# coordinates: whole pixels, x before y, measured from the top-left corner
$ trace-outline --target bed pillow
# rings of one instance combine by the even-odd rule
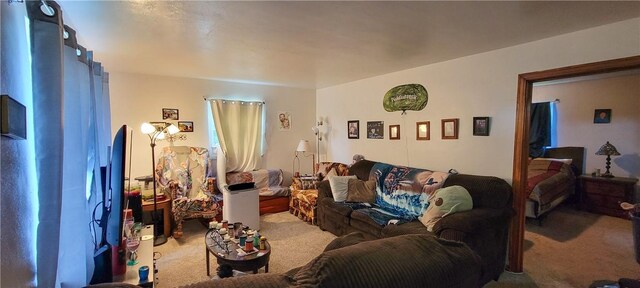
[[[348,192],[347,196],[346,201],[351,202],[358,202],[375,203],[375,191],[376,185],[375,180],[371,179],[372,180],[365,181],[357,179],[348,179]]]
[[[427,228],[431,232],[436,223],[445,216],[459,212],[471,210],[473,207],[473,201],[468,191],[464,187],[455,185],[444,188],[438,189],[430,199],[428,207],[419,219]]]
[[[335,202],[343,202],[346,200],[348,193],[348,185],[349,179],[357,179],[357,177],[353,175],[354,176],[330,176],[328,177],[333,196]]]

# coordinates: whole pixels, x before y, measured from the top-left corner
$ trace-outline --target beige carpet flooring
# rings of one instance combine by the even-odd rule
[[[566,207],[560,207],[552,212],[540,228],[535,222],[527,223],[525,238],[524,273],[516,274],[507,272],[503,273],[498,282],[489,283],[486,287],[587,287],[595,280],[616,280],[621,277],[640,278],[640,266],[635,262],[631,232],[631,223],[627,220],[579,211]],[[300,220],[287,212],[264,215],[261,218],[261,232],[268,238],[272,248],[269,273],[280,273],[305,264],[318,255],[335,236]],[[187,221],[184,227],[184,237],[178,240],[170,238],[166,244],[154,248],[162,256],[157,262],[159,273],[158,287],[174,287],[209,279],[206,275],[205,250],[203,239],[206,229],[197,221]],[[217,265],[212,255],[211,270],[214,276]]]

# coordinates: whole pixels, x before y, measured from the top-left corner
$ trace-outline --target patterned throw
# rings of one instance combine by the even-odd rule
[[[371,170],[370,179],[376,179],[376,200],[375,204],[390,214],[397,215],[400,219],[411,220],[420,216],[428,206],[428,201],[433,192],[442,186],[449,174],[445,172],[440,172],[381,163],[376,163]]]
[[[528,169],[527,190],[530,199],[538,202],[541,208],[545,209],[549,207],[555,199],[559,197],[564,190],[565,186],[570,185],[575,182],[575,176],[571,170],[571,166],[560,161],[548,160],[534,159],[530,161]]]

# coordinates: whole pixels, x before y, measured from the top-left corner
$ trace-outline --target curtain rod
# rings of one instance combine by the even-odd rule
[[[549,101],[538,102],[534,102],[531,104],[542,103],[560,103],[560,100],[556,98],[555,100]]]
[[[203,97],[204,101],[215,100],[233,101],[244,102],[261,102],[262,104],[266,104],[266,102],[262,101],[251,101],[239,100],[223,99],[216,99]]]

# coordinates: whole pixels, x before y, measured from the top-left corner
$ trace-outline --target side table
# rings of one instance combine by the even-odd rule
[[[171,211],[171,198],[166,198],[157,202],[157,210],[163,209],[163,226],[164,234],[167,238],[171,236],[171,217],[170,219]],[[145,213],[150,211],[153,212],[154,208],[154,204],[153,201],[148,201],[144,200],[142,204],[142,209]]]
[[[153,225],[148,225],[142,228],[142,240],[137,250],[138,259],[138,263],[132,266],[126,266],[126,273],[122,275],[114,276],[112,281],[131,284],[143,287],[153,287],[154,285],[155,274],[154,259],[154,248]],[[148,278],[144,281],[140,281],[138,271],[141,266],[149,266],[149,273]]]
[[[214,255],[219,265],[223,264],[227,264],[233,267],[233,269],[244,272],[251,271],[256,275],[261,267],[265,267],[265,273],[269,273],[269,262],[271,251],[270,244],[266,241],[264,250],[259,250],[259,252],[243,256],[238,255],[237,249],[241,247],[236,242],[229,242],[229,253],[219,246],[214,239],[217,233],[214,229],[210,229],[205,235],[205,245],[207,277],[210,275],[210,255]]]
[[[639,180],[635,178],[617,177],[610,178],[587,175],[579,175],[581,191],[581,206],[588,211],[627,219],[626,214],[621,208],[619,202],[633,202],[632,197],[635,187],[635,183]]]

